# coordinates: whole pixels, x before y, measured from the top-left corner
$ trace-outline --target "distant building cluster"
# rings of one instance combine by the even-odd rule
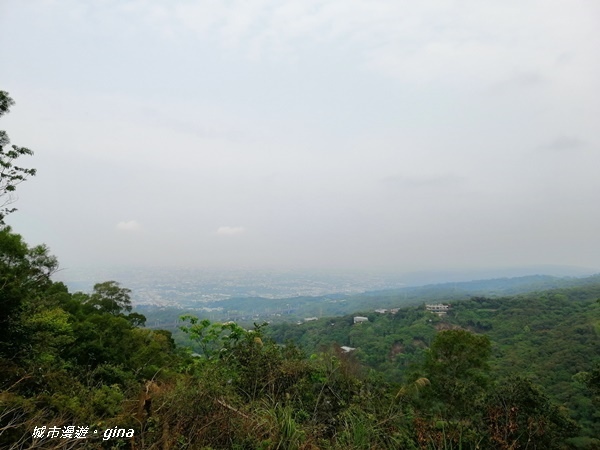
[[[429,311],[435,313],[439,316],[443,316],[444,315],[449,311],[450,307],[450,305],[440,304],[426,304],[425,306],[427,311]]]

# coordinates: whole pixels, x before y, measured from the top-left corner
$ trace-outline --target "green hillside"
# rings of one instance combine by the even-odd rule
[[[583,426],[589,436],[600,435],[598,408],[593,405],[588,393],[582,386],[580,373],[588,371],[600,362],[600,303],[600,284],[593,278],[580,281],[581,287],[566,288],[512,297],[496,298],[477,297],[451,303],[448,313],[441,317],[426,310],[425,304],[382,314],[371,311],[358,312],[352,315],[304,323],[300,325],[278,324],[270,327],[269,334],[279,342],[294,341],[309,353],[334,345],[356,348],[352,352],[360,362],[382,374],[389,382],[406,382],[414,377],[415,369],[422,361],[436,335],[442,330],[461,329],[488,336],[492,344],[490,365],[498,378],[519,374],[542,386],[555,401],[569,410],[571,416]],[[366,316],[369,322],[353,324],[353,316]]]

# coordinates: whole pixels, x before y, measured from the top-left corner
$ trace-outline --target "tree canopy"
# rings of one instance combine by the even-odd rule
[[[16,210],[12,208],[7,207],[15,201],[15,192],[18,185],[29,177],[36,175],[36,169],[23,167],[16,165],[18,159],[23,156],[28,155],[33,155],[32,151],[25,147],[20,147],[16,145],[10,145],[10,140],[6,131],[0,130],[0,225],[4,223],[4,218],[9,214]],[[6,91],[0,91],[0,117],[9,112],[10,107],[14,105],[14,101]]]

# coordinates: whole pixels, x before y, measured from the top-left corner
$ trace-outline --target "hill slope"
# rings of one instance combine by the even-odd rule
[[[488,336],[492,343],[492,368],[499,378],[514,373],[525,376],[544,387],[554,400],[568,409],[573,417],[592,435],[600,432],[598,425],[598,413],[585,393],[577,374],[591,370],[600,360],[600,305],[596,300],[600,298],[600,283],[593,283],[594,279],[578,280],[581,286],[501,298],[475,297],[466,300],[453,302],[448,313],[441,317],[426,310],[425,304],[399,309],[395,314],[389,313],[381,314],[370,311],[295,325],[281,324],[270,326],[270,335],[279,342],[293,341],[310,353],[333,345],[352,347],[359,361],[383,374],[387,380],[399,382],[409,380],[411,368],[422,361],[431,342],[440,330],[463,329]],[[354,324],[354,315],[366,316],[369,322]]]

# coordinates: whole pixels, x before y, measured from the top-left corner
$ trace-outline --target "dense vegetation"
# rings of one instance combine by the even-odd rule
[[[570,415],[582,428],[581,434],[591,437],[600,435],[600,417],[597,405],[582,381],[582,377],[600,363],[600,305],[597,300],[600,296],[600,284],[595,276],[581,282],[581,287],[559,289],[513,297],[493,298],[477,297],[454,303],[447,315],[441,317],[425,310],[425,305],[403,308],[396,313],[379,314],[372,311],[354,314],[368,317],[368,322],[353,324],[353,315],[303,323],[299,325],[285,324],[272,325],[269,334],[279,342],[292,341],[309,352],[336,344],[355,348],[353,355],[363,364],[378,371],[389,382],[407,382],[427,354],[427,349],[442,330],[461,329],[486,336],[491,340],[490,371],[495,379],[504,379],[517,374],[542,387],[554,402],[568,410]]]
[[[282,345],[269,337],[264,323],[247,330],[234,323],[216,323],[187,316],[181,330],[195,343],[197,355],[174,344],[170,331],[145,329],[145,316],[132,310],[130,291],[112,280],[95,285],[92,293],[72,292],[50,277],[59,265],[45,246],[30,246],[4,223],[0,224],[0,448],[13,449],[55,448],[214,449],[336,449],[526,449],[600,448],[597,438],[600,374],[598,341],[600,306],[594,301],[600,294],[599,284],[510,299],[476,298],[455,304],[447,318],[440,318],[419,307],[404,308],[393,314],[368,313],[369,322],[354,326],[350,317],[274,327],[269,333],[279,340],[297,341]],[[11,189],[28,175],[12,162],[30,151],[1,152],[2,182]],[[6,112],[12,101],[2,92],[0,112]],[[345,352],[339,345],[357,346],[357,351]],[[7,145],[6,133],[2,133],[2,146]],[[3,209],[2,218],[14,210]]]

